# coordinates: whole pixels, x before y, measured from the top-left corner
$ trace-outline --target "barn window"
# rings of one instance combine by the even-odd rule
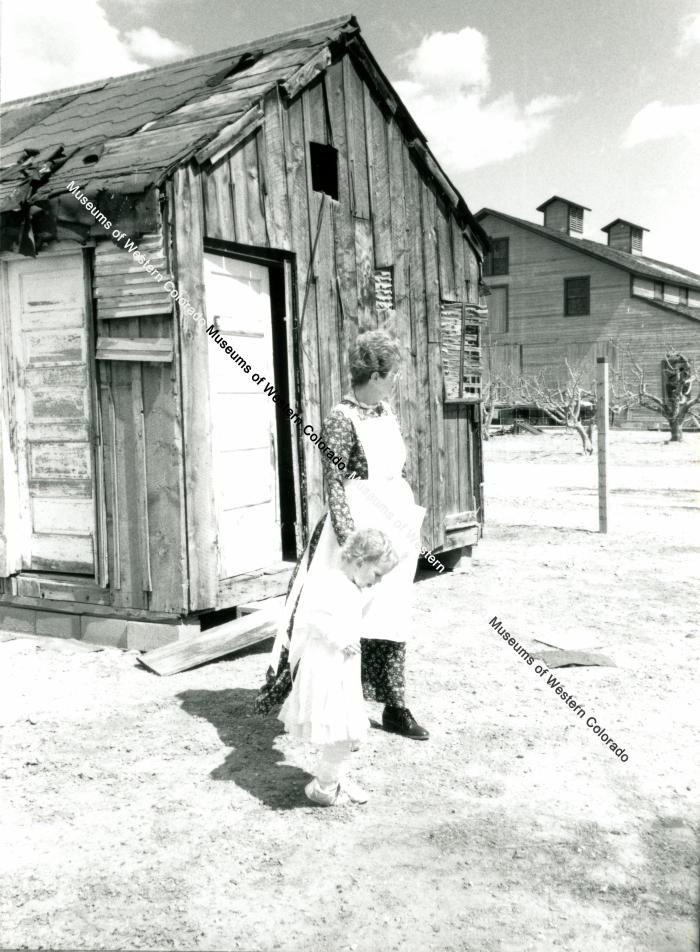
[[[480,308],[458,302],[442,301],[440,307],[441,331],[441,351],[444,386],[444,398],[446,402],[478,403],[481,399],[482,363],[482,330],[486,319]]]
[[[332,146],[315,142],[309,142],[311,173],[312,187],[314,191],[324,193],[334,200],[338,200],[338,151]]]
[[[487,276],[504,275],[509,273],[509,237],[491,239],[492,248],[487,253],[484,260],[483,275]]]
[[[374,275],[376,307],[377,311],[394,309],[394,296],[393,267],[376,269]]]
[[[679,287],[679,304],[688,306],[688,288],[684,287]]]
[[[581,277],[567,278],[564,282],[564,310],[565,316],[573,316],[588,315],[590,312],[590,277]]]
[[[654,299],[659,300],[663,300],[664,294],[664,286],[663,282],[654,281]]]

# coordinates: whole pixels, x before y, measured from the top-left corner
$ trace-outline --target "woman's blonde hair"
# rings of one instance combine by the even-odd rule
[[[340,553],[341,560],[346,564],[352,562],[359,564],[370,562],[377,563],[383,570],[386,575],[398,562],[398,557],[391,541],[387,535],[378,529],[364,529],[354,531],[350,534],[341,548]]]
[[[383,378],[400,363],[400,352],[398,342],[384,330],[374,330],[360,334],[357,338],[355,344],[350,353],[350,369],[352,384],[357,385],[366,383],[370,379],[372,372],[378,372]]]

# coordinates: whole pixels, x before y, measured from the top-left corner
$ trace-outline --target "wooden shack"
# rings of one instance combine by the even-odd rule
[[[408,478],[427,513],[422,542],[437,554],[477,543],[483,510],[480,417],[481,266],[488,240],[427,147],[425,139],[370,53],[354,18],[348,16],[213,54],[5,104],[2,111],[4,151],[0,173],[2,323],[0,453],[0,627],[85,638],[131,647],[153,647],[200,631],[240,604],[280,593],[325,501],[320,452],[314,440],[325,415],[348,387],[347,350],[359,331],[385,325],[400,339],[403,361],[397,407],[409,447]]]

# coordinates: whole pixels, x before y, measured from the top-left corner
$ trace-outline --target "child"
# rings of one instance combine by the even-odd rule
[[[360,670],[360,635],[364,600],[360,590],[370,587],[397,564],[397,556],[388,537],[374,528],[353,532],[340,550],[340,568],[323,571],[306,590],[297,610],[297,618],[289,658],[293,679],[292,691],[278,714],[288,733],[323,747],[313,780],[304,788],[307,798],[325,807],[340,802],[367,802],[366,793],[345,778],[350,754],[367,735],[368,720],[364,707]]]

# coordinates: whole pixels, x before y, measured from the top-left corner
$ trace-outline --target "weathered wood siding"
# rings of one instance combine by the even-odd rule
[[[109,343],[111,348],[98,349],[97,356],[113,356],[121,340],[130,345],[118,359],[97,359],[101,432],[100,447],[104,470],[104,502],[107,544],[107,577],[111,603],[117,609],[147,609],[154,612],[183,613],[188,611],[180,376],[177,358],[177,342],[173,336],[172,301],[165,290],[168,270],[162,230],[137,241],[138,247],[165,276],[160,283],[147,273],[129,252],[106,241],[96,246],[93,269],[93,284],[96,298],[97,340]],[[167,342],[170,359],[160,360],[154,350],[155,342]]]
[[[444,517],[473,506],[464,504],[477,494],[474,444],[479,432],[471,407],[444,414],[440,327],[440,301],[478,301],[478,253],[467,239],[435,183],[416,157],[398,124],[361,75],[350,56],[344,56],[293,101],[283,101],[276,92],[266,97],[264,125],[200,177],[207,237],[293,251],[296,255],[297,317],[300,321],[301,383],[304,405],[299,412],[318,430],[327,413],[350,385],[346,355],[358,332],[382,325],[398,338],[403,356],[397,409],[408,444],[408,477],[421,504],[430,509],[424,525],[424,540],[436,549],[445,545]],[[312,190],[308,142],[331,144],[338,150],[339,194],[337,203]],[[309,520],[312,525],[323,508],[323,483],[320,453],[308,439],[302,438]],[[311,268],[312,249],[317,239],[316,254]]]
[[[507,333],[489,332],[495,351],[520,345],[522,373],[526,374],[544,371],[552,378],[564,371],[564,356],[575,363],[586,362],[593,380],[595,357],[605,354],[626,374],[628,381],[634,382],[627,355],[628,347],[644,369],[651,389],[658,397],[661,386],[661,358],[668,347],[700,356],[700,322],[653,304],[653,288],[648,300],[631,292],[631,277],[628,272],[488,214],[481,223],[493,238],[510,237],[509,274],[490,277],[486,283],[508,287],[508,329]],[[564,278],[590,275],[590,315],[564,316]],[[629,423],[658,423],[662,418],[648,411],[636,410],[629,413]]]

